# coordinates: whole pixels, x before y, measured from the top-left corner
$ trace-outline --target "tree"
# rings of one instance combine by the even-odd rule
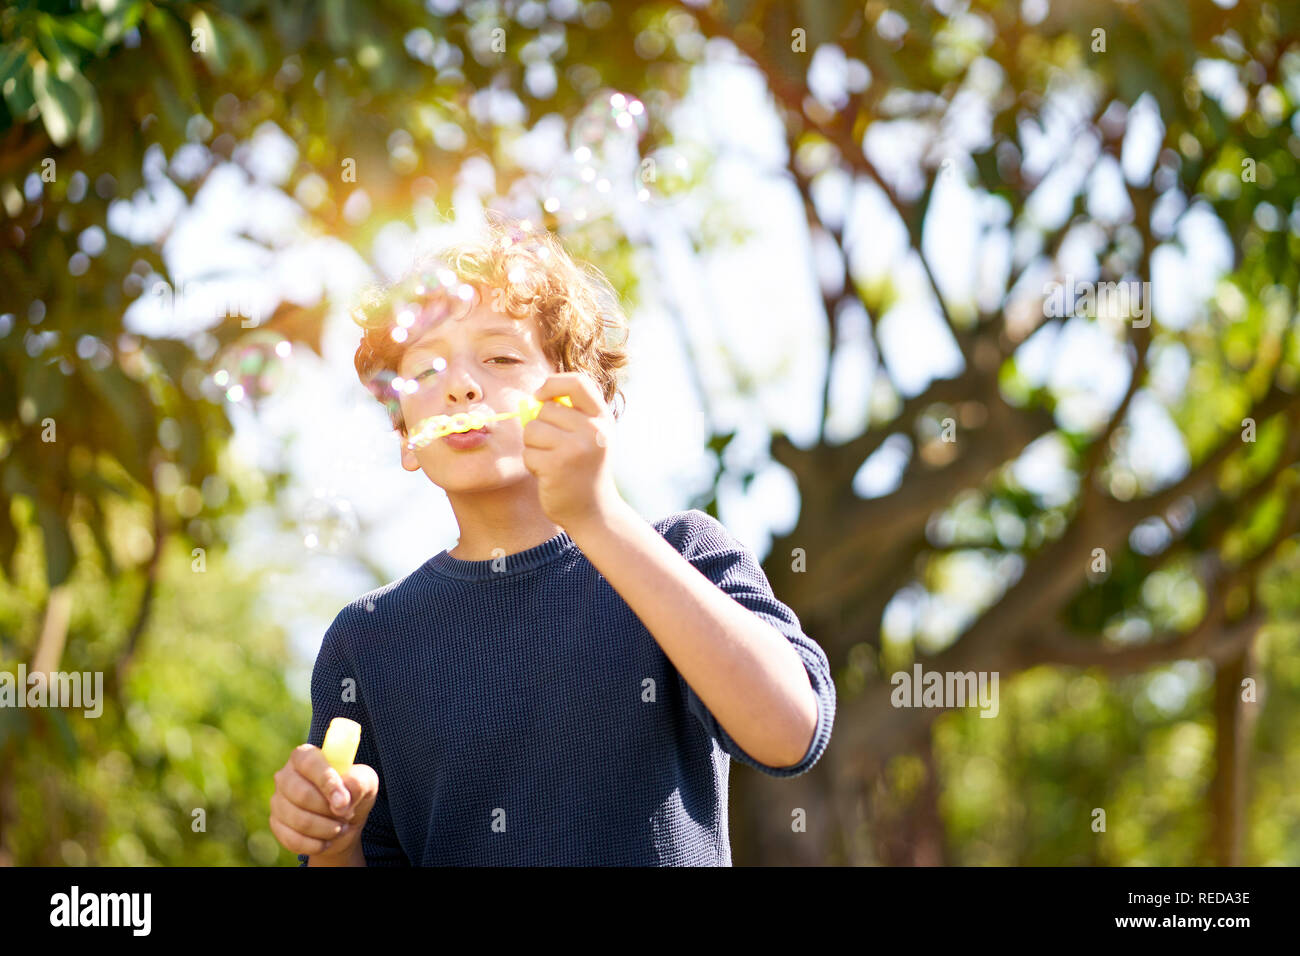
[[[85,695],[92,695],[91,673],[104,674],[87,707],[0,708],[0,863],[34,866],[244,865],[294,860],[277,844],[266,825],[274,774],[286,759],[286,742],[297,738],[309,722],[310,702],[290,694],[284,629],[264,612],[264,583],[216,550],[195,571],[195,559],[175,537],[160,559],[157,594],[146,641],[136,650],[132,666],[119,683],[113,666],[121,660],[136,598],[132,580],[116,578],[91,556],[85,560],[67,586],[72,608],[60,670],[82,674]],[[30,589],[0,586],[0,621],[5,630],[30,607]],[[20,569],[25,582],[37,577],[39,555],[28,542],[18,549]],[[116,529],[128,525],[119,507],[110,508],[110,519]],[[20,661],[0,654],[0,667],[13,673]]]
[[[1208,658],[1218,666],[1214,717],[1218,736],[1212,859],[1239,862],[1245,706],[1238,692],[1265,609],[1253,584],[1296,530],[1296,434],[1295,234],[1257,211],[1290,209],[1296,196],[1284,182],[1300,154],[1288,123],[1295,107],[1266,108],[1295,61],[1293,15],[1268,6],[1251,11],[1156,3],[1102,8],[1057,7],[1031,28],[1014,5],[983,4],[949,17],[927,6],[843,8],[832,21],[807,16],[810,41],[834,42],[888,79],[841,103],[822,103],[810,90],[801,53],[775,41],[804,23],[789,10],[765,5],[739,22],[702,12],[701,25],[710,36],[732,38],[762,73],[782,112],[789,138],[789,173],[804,198],[810,230],[843,248],[843,229],[824,224],[833,211],[814,201],[815,180],[843,173],[883,195],[899,219],[962,356],[963,370],[897,402],[897,412],[847,443],[800,448],[775,435],[771,454],[796,475],[803,501],[797,526],[773,546],[767,569],[774,588],[798,608],[833,660],[844,661],[856,650],[877,674],[887,667],[880,618],[900,588],[919,580],[929,588],[964,551],[987,549],[1018,554],[1024,567],[948,646],[923,660],[928,671],[1012,673],[1052,663],[1122,673],[1167,661]],[[1159,232],[1157,203],[1181,199],[1181,208],[1207,202],[1239,250],[1232,286],[1248,305],[1237,315],[1217,304],[1185,331],[1129,317],[1126,352],[1131,366],[1127,391],[1100,430],[1075,434],[1061,428],[1050,391],[1030,388],[1017,370],[1017,348],[1048,317],[1039,276],[1058,273],[1061,246],[1088,234],[1104,281],[1150,281],[1153,255],[1173,237]],[[997,64],[988,145],[968,157],[976,191],[1000,199],[1029,252],[1016,257],[1002,295],[987,305],[946,299],[923,250],[936,183],[953,164],[933,148],[910,195],[882,175],[861,143],[873,124],[899,115],[922,123],[934,145],[979,65]],[[1130,206],[1120,221],[1105,223],[1088,211],[1089,188],[1071,187],[1072,214],[1062,223],[1036,223],[1030,205],[1040,191],[1061,187],[1025,162],[1030,137],[1045,127],[1058,90],[1073,82],[1092,84],[1072,140],[1088,144],[1091,168],[1122,158],[1126,117],[1145,97],[1157,106],[1163,133],[1155,171],[1123,180]],[[876,678],[842,702],[828,772],[808,779],[809,802],[834,808],[844,860],[867,858],[847,834],[857,832],[856,798],[894,754],[928,748],[935,709],[897,708],[889,681]],[[1149,357],[1177,341],[1195,355],[1193,377],[1208,385],[1175,411],[1194,465],[1166,488],[1135,488],[1117,444],[1136,396],[1150,390]],[[1072,454],[1079,492],[1060,508],[1043,507],[1003,467],[1051,430],[1061,434]],[[1205,600],[1205,612],[1186,629],[1164,626],[1142,591],[1157,574],[1178,565]],[[852,477],[891,435],[903,435],[913,449],[896,491],[864,501],[852,492]],[[1232,117],[1195,83],[1194,64],[1225,52],[1252,108]],[[836,322],[848,306],[865,306],[875,329],[889,298],[847,273],[824,304],[834,346]],[[1137,646],[1115,647],[1101,632],[1126,617],[1146,621],[1155,633]],[[1165,516],[1169,540],[1154,550],[1134,537],[1142,523]],[[990,518],[1009,515],[1021,541],[1010,545]],[[827,159],[810,169],[798,160],[824,142]],[[806,574],[785,558],[797,546],[808,555]],[[900,89],[914,94],[900,112],[887,102]],[[1267,165],[1267,187],[1244,173]],[[942,445],[945,422],[953,424],[954,448]],[[1256,442],[1248,420],[1271,434]],[[1100,554],[1106,578],[1088,571]],[[932,803],[917,815],[937,819]]]
[[[932,708],[894,707],[890,675],[918,660],[930,671],[1023,674],[1011,696],[1024,713],[1068,728],[1068,715],[1030,706],[1035,693],[1083,667],[1102,674],[1142,673],[1170,661],[1212,662],[1214,692],[1187,705],[1208,719],[1215,745],[1204,860],[1240,862],[1249,717],[1260,704],[1241,700],[1262,632],[1278,654],[1294,636],[1294,607],[1276,582],[1295,575],[1297,421],[1296,250],[1296,13],[1283,5],[1220,7],[1207,1],[1104,5],[930,2],[846,4],[431,4],[342,0],[315,8],[280,0],[167,4],[133,0],[83,11],[22,4],[1,12],[0,198],[9,218],[0,234],[0,274],[14,304],[0,308],[0,466],[10,507],[0,509],[0,562],[12,572],[19,537],[38,526],[45,556],[47,621],[59,619],[58,591],[77,559],[74,528],[84,526],[110,561],[103,515],[110,495],[147,506],[153,547],[134,572],[152,582],[163,540],[174,533],[212,544],[212,517],[239,502],[179,508],[175,481],[158,488],[159,466],[180,468],[180,487],[209,488],[230,429],[220,398],[202,385],[210,353],[245,336],[244,322],[226,321],[187,341],[121,334],[126,301],[170,278],[163,234],[132,239],[109,230],[109,204],[146,186],[142,165],[156,143],[167,175],[191,201],[214,168],[247,160],[241,146],[269,121],[293,139],[299,158],[283,185],[320,229],[368,254],[378,229],[422,203],[447,209],[459,170],[485,157],[497,196],[512,200],[531,174],[516,149],[522,134],[553,114],[578,127],[600,89],[632,91],[647,105],[646,153],[672,138],[666,120],[709,50],[734,51],[764,80],[787,137],[785,176],[803,201],[810,243],[837,253],[842,275],[822,287],[828,347],[822,434],[810,448],[773,434],[770,455],[794,475],[802,499],[797,526],[774,542],[764,566],[774,588],[831,656],[841,691],[832,748],[813,773],[777,783],[736,774],[736,862],[951,860],[962,825],[943,813],[946,741],[991,739]],[[1079,425],[1052,387],[1025,374],[1026,342],[1066,323],[1052,309],[1052,284],[1071,278],[1062,250],[1086,248],[1098,284],[1150,283],[1158,258],[1180,249],[1179,221],[1205,213],[1222,226],[1235,253],[1226,285],[1184,325],[1122,301],[1112,314],[1065,302],[1085,320],[1111,331],[1128,364],[1126,392],[1100,423]],[[919,272],[961,358],[960,371],[909,395],[893,379],[878,331],[901,295],[897,282],[855,272],[844,206],[821,187],[836,180],[883,202],[910,245],[901,267]],[[957,177],[1001,216],[981,223],[984,242],[1010,244],[1009,270],[983,298],[946,291],[928,248],[945,177]],[[852,316],[865,314],[874,352],[882,400],[860,435],[838,443],[829,434],[832,375]],[[909,630],[886,641],[885,614],[893,601],[947,601],[972,561],[1002,581],[943,641]],[[1168,408],[1192,463],[1172,484],[1144,482],[1130,460],[1133,408],[1146,400]],[[1046,439],[1063,449],[1077,487],[1063,503],[1026,489],[1009,466]],[[591,228],[572,239],[628,290],[635,280],[626,238]],[[284,303],[259,327],[314,348],[327,304]],[[1120,843],[1098,851],[1086,827],[1090,803],[1043,838],[1069,857],[1128,859]],[[853,490],[862,464],[888,448],[906,452],[897,488],[872,498]],[[884,167],[871,143],[908,127],[924,146],[902,172]],[[1119,682],[1100,696],[1113,739],[1140,740],[1121,706],[1144,688]],[[1188,387],[1166,399],[1151,377],[1156,357],[1186,354]],[[1126,135],[1140,114],[1157,118],[1154,163],[1126,158]],[[1103,176],[1118,182],[1126,203],[1116,215],[1092,203]],[[812,838],[790,839],[789,806],[807,807]],[[813,80],[814,58],[841,66],[838,89]],[[1084,790],[1105,794],[1104,778],[1066,762]],[[43,661],[60,659],[59,626],[44,627]],[[1198,66],[1214,60],[1228,92],[1210,90]],[[972,114],[983,137],[953,139],[952,125]],[[1044,135],[1064,140],[1045,168],[1034,143]],[[1064,189],[1066,215],[1042,215],[1041,200]],[[1032,780],[1034,751],[1007,770],[1011,780]],[[710,439],[722,474],[729,433]],[[141,633],[152,591],[146,582],[134,632]],[[908,840],[883,838],[901,812]],[[197,172],[174,162],[183,147],[198,157]],[[1075,727],[1054,752],[1088,732]]]

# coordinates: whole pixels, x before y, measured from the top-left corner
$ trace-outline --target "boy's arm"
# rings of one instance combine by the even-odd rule
[[[702,540],[688,545],[689,560],[621,499],[608,513],[595,512],[590,520],[565,527],[571,538],[641,620],[692,691],[708,710],[700,718],[711,717],[758,769],[779,776],[797,775],[815,763],[829,740],[834,710],[834,691],[824,653],[800,632],[794,614],[776,599],[752,556],[707,515],[695,513],[716,527],[703,526]],[[694,565],[694,560],[710,567],[710,577]]]
[[[312,674],[312,716],[307,742],[317,747],[322,746],[328,726],[333,717],[342,716],[357,721],[362,727],[360,742],[354,762],[372,767],[379,778],[379,792],[364,825],[361,838],[356,844],[355,856],[360,860],[334,861],[318,856],[298,855],[299,866],[368,866],[410,866],[397,838],[390,811],[387,781],[380,760],[372,723],[364,706],[366,690],[342,646],[341,628],[345,627],[348,617],[345,609],[325,634]],[[345,699],[345,685],[354,691]]]

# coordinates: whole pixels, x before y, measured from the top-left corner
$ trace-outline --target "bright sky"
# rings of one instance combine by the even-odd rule
[[[814,441],[820,414],[826,329],[820,307],[819,276],[835,273],[824,249],[812,249],[798,194],[783,176],[785,138],[756,73],[713,50],[713,63],[698,70],[694,91],[672,120],[679,140],[698,142],[717,156],[706,184],[752,236],[744,245],[694,256],[680,226],[705,214],[695,198],[644,205],[616,189],[609,199],[624,230],[647,241],[644,300],[632,315],[627,401],[614,448],[616,477],[623,496],[649,521],[684,507],[711,479],[702,409],[672,309],[686,328],[716,429],[741,428],[728,453],[729,466],[759,469],[747,493],[731,478],[720,486],[722,522],[762,558],[774,533],[792,528],[800,505],[792,478],[765,457],[770,429],[783,428],[800,446]],[[344,544],[360,550],[392,581],[456,542],[457,529],[445,495],[422,474],[405,472],[384,412],[358,382],[351,362],[360,332],[341,308],[327,320],[323,362],[301,348],[285,364],[285,380],[255,418],[242,404],[230,408],[237,427],[233,452],[252,464],[286,461],[296,478],[286,511],[300,519],[318,494],[360,522]],[[179,281],[198,282],[230,272],[205,288],[244,297],[265,316],[281,295],[308,304],[325,291],[343,302],[372,277],[365,263],[344,244],[306,234],[298,205],[276,188],[292,169],[294,146],[271,126],[244,155],[254,178],[232,164],[216,170],[166,240],[165,255]],[[961,362],[903,232],[879,191],[828,174],[817,181],[816,200],[830,218],[847,211],[847,251],[859,275],[891,277],[902,297],[878,328],[887,366],[905,395],[916,394],[934,377],[957,373]],[[997,302],[1013,249],[1026,240],[1007,235],[1005,207],[968,189],[962,150],[980,145],[988,127],[974,107],[947,130],[941,154],[957,157],[936,191],[923,248],[950,302]],[[374,585],[347,556],[305,547],[302,526],[280,527],[270,515],[255,513],[243,520],[233,543],[237,560],[284,569],[269,597],[309,670],[321,637],[338,609]],[[1032,335],[1017,354],[1026,375],[1063,395],[1060,420],[1071,428],[1099,422],[1116,406],[1128,382],[1119,327],[1071,318]],[[1194,208],[1177,225],[1182,250],[1164,246],[1154,259],[1154,302],[1163,324],[1183,326],[1231,263],[1231,245],[1212,215]],[[1182,444],[1161,403],[1176,398],[1185,382],[1189,359],[1179,348],[1155,355],[1156,396],[1146,392],[1133,404],[1129,462],[1144,486],[1173,480],[1187,466]],[[1059,226],[1093,153],[1071,130],[1084,105],[1064,94],[1025,157],[1028,169],[1047,169],[1065,143],[1072,147],[1033,198],[1034,215],[1046,228]],[[841,442],[860,432],[884,384],[862,315],[848,315],[832,381],[830,437]],[[1121,165],[1110,162],[1093,175],[1089,209],[1098,220],[1125,215],[1124,176],[1140,182],[1149,174],[1160,132],[1158,117],[1145,103],[1134,111]],[[889,181],[906,194],[916,189],[915,168],[925,141],[904,123],[878,123],[867,137],[868,154]],[[214,324],[212,301],[191,288],[170,313],[147,293],[127,315],[127,328],[151,334],[189,335]],[[161,186],[113,209],[110,226],[142,239],[156,234],[181,205],[175,187]],[[1057,441],[1036,441],[1016,466],[1017,479],[1050,502],[1061,501],[1071,488]],[[420,222],[419,212],[381,233],[374,258],[392,276],[419,247],[448,239],[456,230]],[[861,469],[854,486],[865,496],[894,488],[909,443],[891,440]],[[863,77],[840,53],[822,51],[814,61],[814,89],[828,102]],[[1083,283],[1099,276],[1092,235],[1082,234],[1062,250],[1063,271]],[[456,196],[457,223],[472,228],[480,213],[476,195],[492,170],[479,167]],[[555,168],[565,144],[544,126],[528,143],[539,169]],[[173,175],[203,162],[200,149],[188,146],[173,160]],[[757,384],[752,395],[739,395],[730,368],[738,366]],[[956,629],[962,609],[940,609],[939,631]],[[1049,276],[1035,275],[1022,286],[1024,296],[1041,295]],[[973,569],[974,592],[996,587]],[[239,237],[241,231],[275,247],[272,253]],[[594,198],[580,188],[564,210]],[[145,165],[166,162],[156,148]]]

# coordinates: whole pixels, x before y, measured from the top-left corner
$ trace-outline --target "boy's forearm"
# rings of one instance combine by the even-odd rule
[[[801,761],[812,741],[818,716],[817,701],[802,659],[784,636],[709,580],[622,500],[605,512],[580,525],[566,527],[566,532],[648,629],[671,662],[728,734],[755,760],[773,767],[789,767]]]

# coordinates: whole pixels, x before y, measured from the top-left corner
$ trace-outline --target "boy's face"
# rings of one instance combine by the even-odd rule
[[[463,317],[444,315],[437,318],[405,349],[397,371],[403,379],[417,381],[417,391],[398,395],[409,437],[428,417],[478,411],[493,414],[517,411],[521,400],[531,397],[556,370],[543,353],[535,318],[517,319],[497,311],[480,301]],[[517,417],[488,423],[481,433],[460,433],[440,438],[414,449],[407,448],[407,438],[400,435],[402,466],[409,471],[422,470],[433,483],[448,491],[486,491],[512,484],[531,475],[523,463],[523,427]]]

